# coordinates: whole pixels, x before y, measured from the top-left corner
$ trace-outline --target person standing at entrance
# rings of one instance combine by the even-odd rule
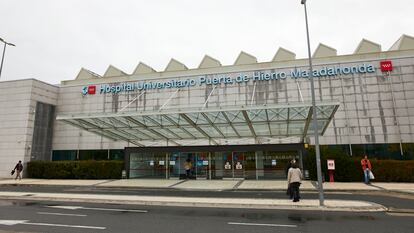
[[[289,169],[293,166],[291,165],[296,163],[296,161],[297,160],[293,159],[292,160],[288,162],[285,170],[286,177],[288,177],[288,175]],[[293,197],[293,193],[291,189],[289,182],[288,185],[286,194],[291,197],[290,198],[291,200]]]
[[[20,160],[16,165],[13,170],[16,171],[16,175],[15,180],[17,180],[19,178],[20,181],[22,179],[21,174],[21,173],[23,170],[23,166]]]
[[[364,182],[367,184],[371,183],[370,182],[370,175],[369,175],[371,171],[372,167],[372,166],[369,159],[368,158],[366,154],[362,160],[361,158],[361,166],[364,173]]]
[[[297,163],[293,163],[291,168],[290,168],[288,172],[288,176],[287,180],[293,197],[293,202],[298,202],[300,199],[300,195],[299,188],[301,184],[302,175],[301,171],[298,167]]]
[[[293,166],[291,165],[297,162],[295,161],[297,160],[293,159],[287,163],[285,171],[286,175],[286,177],[287,177],[289,169]]]
[[[184,168],[186,172],[186,178],[189,179],[190,177],[192,166],[191,160],[189,159],[188,158],[184,164]]]

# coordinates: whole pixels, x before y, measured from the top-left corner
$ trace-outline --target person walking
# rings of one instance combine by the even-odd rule
[[[367,184],[371,183],[370,182],[370,173],[372,169],[372,166],[369,159],[368,158],[365,154],[363,159],[361,159],[361,166],[364,173],[364,182]]]
[[[184,168],[186,172],[186,178],[189,179],[190,177],[192,166],[191,160],[189,159],[188,158],[184,164]]]
[[[19,161],[16,165],[13,170],[14,172],[15,170],[16,174],[15,180],[17,180],[19,178],[20,181],[22,179],[21,174],[21,173],[23,170],[23,166],[20,160]]]
[[[285,171],[286,175],[287,178],[288,176],[289,169],[293,166],[291,165],[297,162],[295,161],[297,160],[294,159],[290,160],[287,164]],[[288,185],[286,195],[288,195],[290,198],[291,200],[293,197],[293,193],[291,189],[289,182]]]
[[[293,166],[291,165],[297,162],[295,161],[297,160],[294,159],[290,160],[287,164],[285,169],[286,177],[287,177],[289,169]]]
[[[302,174],[301,170],[298,167],[297,163],[293,163],[291,168],[290,168],[288,172],[288,176],[287,180],[291,191],[293,196],[293,202],[298,202],[300,199],[300,195],[299,188],[301,184]]]

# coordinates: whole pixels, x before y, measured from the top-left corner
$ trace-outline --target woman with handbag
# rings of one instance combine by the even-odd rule
[[[287,180],[289,185],[290,190],[292,193],[293,198],[293,202],[297,202],[301,199],[300,198],[299,188],[301,184],[302,175],[301,171],[296,163],[293,163],[291,168],[290,168],[288,172],[288,176]]]

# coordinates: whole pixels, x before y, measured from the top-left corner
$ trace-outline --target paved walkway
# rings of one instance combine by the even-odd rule
[[[164,179],[134,179],[112,180],[69,180],[47,179],[24,179],[20,180],[8,179],[0,179],[0,185],[38,185],[79,186],[117,187],[154,188],[168,188],[188,190],[285,190],[287,186],[287,182],[283,180],[182,180],[172,179],[168,180]],[[337,182],[331,183],[327,182],[323,184],[325,191],[376,191],[380,190],[404,192],[409,193],[414,193],[414,183],[371,183],[371,185],[367,185],[361,182]],[[303,181],[300,189],[307,191],[317,191],[317,189],[314,182],[308,181]]]
[[[55,193],[13,192],[0,192],[0,199],[46,200],[52,200],[82,202],[114,203],[123,204],[153,205],[180,206],[214,207],[219,208],[248,208],[271,209],[290,209],[340,211],[385,211],[386,208],[378,204],[362,201],[332,200],[326,200],[324,206],[320,208],[318,200],[303,200],[295,203],[289,200],[279,200],[260,198],[207,198],[154,196],[122,195]],[[286,181],[271,181],[267,180],[263,181],[241,180],[176,180],[154,179],[107,180],[58,180],[36,179],[24,179],[20,181],[16,181],[11,179],[0,180],[0,185],[26,185],[31,186],[39,185],[80,186],[111,187],[118,188],[122,187],[178,189],[183,190],[208,190],[212,191],[229,190],[268,190],[273,191],[282,190],[286,190],[287,185]],[[324,190],[329,191],[394,191],[414,194],[414,183],[372,183],[370,186],[362,183],[336,183],[324,183]],[[312,181],[303,181],[301,188],[302,191],[318,191]]]

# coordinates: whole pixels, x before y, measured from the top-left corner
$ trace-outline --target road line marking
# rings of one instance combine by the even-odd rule
[[[149,211],[145,210],[138,210],[122,209],[118,209],[102,208],[93,208],[83,207],[83,209],[92,210],[96,210],[109,211],[126,212],[131,212],[142,213],[146,213]]]
[[[298,226],[296,225],[292,225],[276,224],[269,224],[253,223],[244,223],[232,222],[228,222],[229,225],[239,225],[256,226],[263,226],[280,227],[289,227],[294,228]]]
[[[81,209],[92,210],[111,211],[122,212],[129,212],[142,213],[146,213],[149,211],[145,210],[141,210],[125,209],[120,209],[102,208],[94,208],[90,207],[74,206],[47,206],[45,207],[54,208],[66,209],[73,210],[77,210]]]
[[[81,217],[85,217],[88,215],[78,214],[69,214],[61,213],[45,212],[37,212],[37,214],[47,215],[51,215],[66,216],[72,216]]]
[[[28,225],[45,226],[65,227],[70,228],[77,228],[94,229],[98,229],[103,230],[107,228],[105,227],[90,226],[74,225],[57,224],[41,223],[28,223],[24,222],[26,223],[19,223],[21,224]]]
[[[14,226],[15,225],[21,224],[26,225],[45,226],[59,227],[76,228],[94,229],[103,230],[107,228],[105,227],[92,226],[74,225],[59,224],[43,223],[30,223],[29,220],[0,220],[0,225]]]

